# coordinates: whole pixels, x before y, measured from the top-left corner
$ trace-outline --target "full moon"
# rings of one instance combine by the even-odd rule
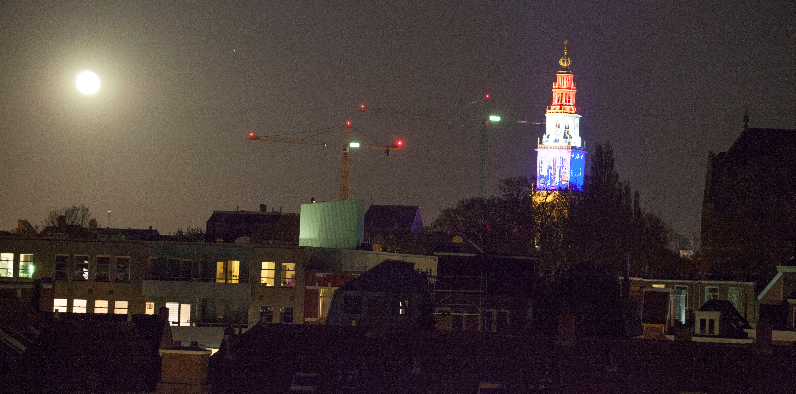
[[[90,71],[84,71],[78,75],[76,82],[78,90],[82,93],[88,95],[94,94],[99,90],[100,84],[100,80],[98,76],[94,73]]]

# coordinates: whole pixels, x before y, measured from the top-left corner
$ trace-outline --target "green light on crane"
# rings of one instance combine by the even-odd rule
[[[356,142],[350,142],[349,146],[351,147],[349,148],[358,148],[360,147],[360,143]]]
[[[492,121],[496,122],[501,120],[501,117],[497,115],[490,115],[489,118],[490,121]]]

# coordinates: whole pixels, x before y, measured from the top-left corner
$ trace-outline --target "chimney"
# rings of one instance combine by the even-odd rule
[[[262,213],[267,213],[267,205],[265,204],[260,204],[260,209],[258,210]]]

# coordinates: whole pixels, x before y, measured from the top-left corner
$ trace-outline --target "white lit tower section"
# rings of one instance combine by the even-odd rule
[[[536,189],[549,191],[570,190],[582,190],[584,181],[585,152],[579,132],[579,123],[580,117],[576,103],[576,87],[572,73],[569,69],[572,60],[567,56],[566,41],[565,42],[564,56],[558,61],[562,68],[556,74],[557,79],[552,90],[553,94],[552,105],[547,107],[546,114],[546,132],[538,144],[537,155],[537,176]]]

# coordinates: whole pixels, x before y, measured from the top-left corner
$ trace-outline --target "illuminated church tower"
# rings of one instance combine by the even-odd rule
[[[566,41],[565,42],[564,55],[559,62],[562,68],[556,73],[557,79],[552,90],[553,94],[552,105],[547,107],[546,114],[546,131],[537,148],[537,175],[536,190],[555,191],[572,189],[582,191],[584,182],[585,150],[579,132],[579,123],[580,117],[576,103],[576,87],[572,73],[569,69],[572,60],[567,56]]]

